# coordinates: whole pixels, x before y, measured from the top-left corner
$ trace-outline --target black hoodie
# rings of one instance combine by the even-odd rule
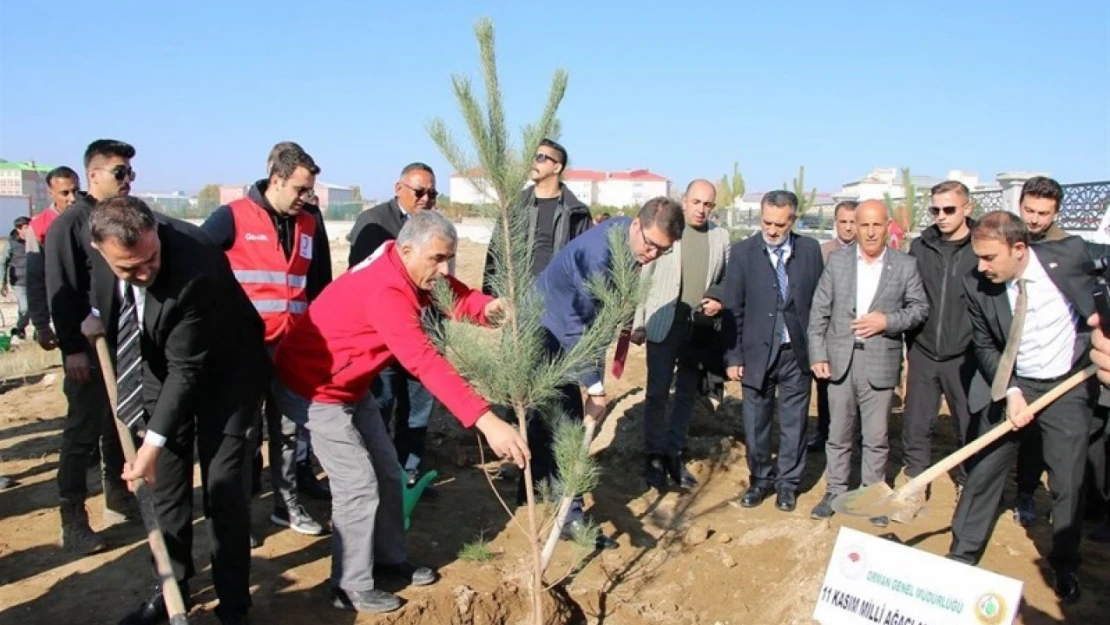
[[[938,226],[934,225],[925,229],[911,244],[910,255],[916,258],[918,267],[930,305],[930,314],[923,325],[916,331],[908,335],[909,345],[915,346],[930,358],[936,361],[948,360],[962,355],[966,352],[971,340],[971,325],[967,310],[963,278],[977,266],[977,259],[971,247],[970,236],[955,242],[942,240]],[[969,228],[974,227],[974,221],[968,219]]]

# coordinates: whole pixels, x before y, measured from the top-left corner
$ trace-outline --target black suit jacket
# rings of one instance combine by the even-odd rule
[[[152,285],[146,289],[143,311],[141,345],[144,362],[143,397],[148,416],[147,429],[171,438],[186,420],[197,414],[199,421],[230,434],[243,434],[251,424],[251,418],[271,373],[270,361],[264,349],[264,324],[232,273],[224,252],[197,226],[158,214],[158,233],[161,244],[161,268]],[[93,303],[105,325],[107,343],[115,358],[121,297],[118,280],[99,253],[93,253]]]
[[[973,411],[981,410],[990,404],[990,388],[1006,344],[1013,317],[1005,285],[992,283],[976,269],[965,277],[964,284],[972,330],[972,344],[982,377],[976,376],[969,390],[969,408]],[[1048,276],[1075,310],[1079,317],[1073,354],[1073,369],[1081,365],[1088,357],[1090,334],[1086,319],[1095,312],[1093,292],[1096,283],[1094,278],[1082,271],[1081,264],[1091,258],[1082,238],[1070,237],[1056,241],[1046,241],[1031,247]]]
[[[778,308],[778,280],[761,233],[756,234],[732,246],[725,275],[723,328],[729,349],[726,353],[726,365],[744,367],[743,385],[762,389],[772,357],[778,349],[779,332],[776,323]],[[782,313],[798,363],[805,373],[809,371],[807,332],[813,296],[823,269],[822,253],[819,242],[812,238],[791,234],[792,253],[786,264],[789,291]]]
[[[349,236],[351,247],[349,254],[349,267],[354,266],[368,257],[383,244],[388,241],[396,239],[405,222],[402,211],[395,197],[390,201],[373,207],[359,214]]]

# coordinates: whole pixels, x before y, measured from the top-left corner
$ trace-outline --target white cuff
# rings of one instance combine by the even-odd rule
[[[147,430],[144,437],[144,444],[148,444],[154,447],[164,447],[167,440],[165,437],[150,430]]]
[[[602,382],[596,382],[586,389],[588,395],[605,395],[605,390]]]
[[[1011,395],[1015,393],[1020,393],[1022,392],[1020,388],[1016,387],[1011,387],[1006,390],[1006,394],[1007,396]]]

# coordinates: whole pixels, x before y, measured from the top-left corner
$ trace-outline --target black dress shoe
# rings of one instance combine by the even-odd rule
[[[332,595],[332,606],[339,608],[361,612],[376,613],[385,613],[394,611],[400,608],[402,604],[401,599],[391,593],[378,589],[374,589],[363,591],[346,591],[333,587],[331,591]]]
[[[696,478],[692,475],[686,467],[681,454],[676,454],[667,458],[666,466],[668,475],[675,485],[682,489],[689,490],[696,488],[698,485]]]
[[[579,533],[585,531],[586,525],[586,520],[579,518],[571,521],[565,524],[559,538],[568,541],[573,541]],[[594,548],[597,550],[618,549],[619,543],[606,535],[598,529],[594,542]]]
[[[835,496],[830,493],[826,493],[818,504],[811,510],[811,518],[818,520],[827,519],[834,515],[834,511],[832,508],[831,503]]]
[[[785,489],[779,489],[777,493],[775,505],[777,509],[787,512],[791,512],[795,510],[796,506],[796,495],[794,491]]]
[[[137,609],[129,614],[119,621],[119,625],[157,625],[168,622],[168,613],[161,586],[159,585],[154,588],[152,595]],[[179,584],[184,601],[187,612],[191,606],[187,584]]]
[[[741,506],[748,508],[752,508],[757,506],[763,502],[770,493],[770,489],[760,486],[751,486],[743,495],[741,501]]]
[[[1056,594],[1062,603],[1067,604],[1072,604],[1078,601],[1082,597],[1077,575],[1072,572],[1056,572],[1053,587]]]
[[[662,456],[657,454],[649,454],[646,460],[646,464],[644,474],[645,481],[649,487],[661,492],[666,491],[668,486],[667,479],[667,475]]]
[[[374,578],[387,578],[397,580],[413,586],[424,586],[432,584],[438,579],[437,573],[428,567],[418,567],[406,561],[398,564],[375,564],[373,570]]]

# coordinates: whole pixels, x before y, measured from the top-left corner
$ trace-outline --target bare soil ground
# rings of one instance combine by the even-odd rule
[[[603,529],[621,543],[620,549],[590,556],[582,570],[567,579],[565,590],[581,622],[614,625],[655,623],[721,625],[808,623],[839,526],[849,526],[941,555],[948,549],[954,492],[949,479],[935,484],[927,514],[911,523],[879,530],[860,520],[834,517],[831,523],[809,520],[808,513],[822,495],[823,456],[811,453],[797,512],[779,513],[770,501],[753,510],[738,507],[748,479],[737,396],[715,411],[707,402],[698,404],[688,451],[701,486],[691,494],[657,494],[642,484],[640,450],[645,369],[642,349],[633,348],[624,377],[613,383],[613,411],[596,443],[605,472],[600,487],[588,498]],[[400,590],[407,603],[401,611],[385,616],[361,616],[332,609],[327,603],[330,539],[303,536],[269,525],[268,476],[264,476],[264,495],[253,502],[253,528],[265,541],[253,554],[253,621],[266,624],[351,623],[487,625],[521,622],[527,605],[513,583],[524,569],[520,540],[492,493],[480,466],[475,438],[442,413],[434,419],[428,466],[439,470],[439,498],[422,500],[415,512],[408,543],[412,560],[438,568],[443,578],[433,587]],[[95,472],[90,472],[92,524],[110,543],[108,552],[79,559],[58,549],[55,473],[65,410],[59,367],[0,385],[0,473],[18,478],[21,486],[0,492],[0,625],[112,623],[142,600],[151,587],[148,551],[139,525],[103,526],[100,514],[103,502]],[[1027,531],[1012,523],[1008,509],[999,509],[1000,520],[982,567],[1025,581],[1022,623],[1104,623],[1110,604],[1110,548],[1084,542],[1081,577],[1085,593],[1078,606],[1060,607],[1046,581],[1050,529],[1046,521]],[[216,625],[204,520],[197,516],[195,556],[199,572],[193,583],[193,624]],[[484,246],[461,242],[459,276],[472,284],[477,282]],[[481,537],[489,541],[495,557],[488,563],[465,562],[456,557],[461,547]],[[901,413],[897,409],[892,419],[890,476],[898,470]],[[952,450],[955,442],[946,416],[938,426],[936,459]],[[551,570],[567,570],[572,549],[563,546]],[[495,482],[502,495],[511,502],[516,483]],[[311,502],[312,512],[326,518],[327,506]],[[1049,508],[1048,496],[1041,492],[1037,502],[1041,511]],[[345,259],[347,250],[336,247],[335,258]]]

